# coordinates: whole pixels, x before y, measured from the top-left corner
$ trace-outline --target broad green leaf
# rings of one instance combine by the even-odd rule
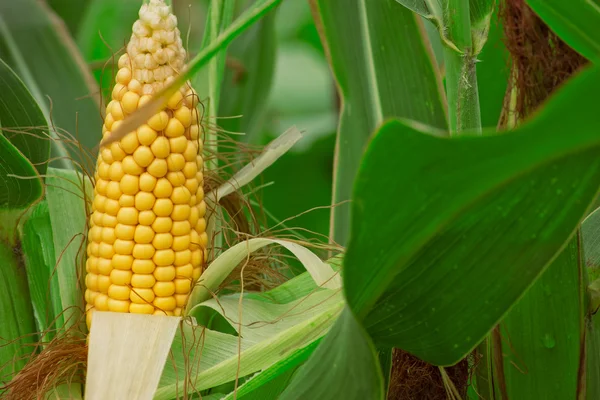
[[[410,118],[443,129],[447,128],[445,102],[437,68],[435,64],[420,20],[409,10],[392,0],[370,1],[320,0],[315,2],[318,15],[317,25],[322,25],[322,34],[342,100],[342,113],[339,121],[334,176],[333,203],[332,238],[342,246],[346,243],[350,225],[349,219],[350,207],[347,203],[337,204],[350,199],[352,191],[352,182],[360,164],[360,159],[370,135],[384,119],[392,117]]]
[[[276,14],[273,10],[237,39],[232,42],[228,50],[230,64],[225,70],[222,83],[219,107],[221,116],[225,117],[242,116],[238,118],[228,118],[219,120],[219,124],[225,131],[245,133],[243,140],[249,142],[256,141],[255,137],[259,134],[267,109],[267,104],[274,73],[276,47],[275,42],[276,37],[274,28]]]
[[[47,180],[47,198],[54,241],[54,250],[56,258],[56,265],[53,272],[57,280],[57,291],[60,295],[60,305],[59,312],[63,311],[61,315],[56,314],[57,320],[56,325],[57,329],[66,328],[79,323],[83,307],[84,279],[84,261],[86,253],[87,223],[87,206],[84,199],[91,200],[91,190],[92,186],[89,180],[75,171],[49,168]]]
[[[181,332],[177,334],[172,347],[173,360],[167,362],[154,400],[170,400],[184,391],[195,392],[223,384],[267,368],[324,335],[336,320],[343,306],[343,300],[332,306],[324,307],[317,306],[305,315],[305,320],[286,329],[281,329],[277,334],[269,336],[267,340],[256,343],[249,342],[245,339],[243,330],[241,338],[201,327],[184,324]],[[276,325],[282,321],[271,321]]]
[[[104,93],[113,85],[117,67],[116,63],[121,52],[125,47],[130,38],[133,24],[138,17],[138,12],[142,4],[142,0],[91,0],[82,17],[82,22],[76,36],[78,46],[85,60],[94,64],[94,75]]]
[[[280,395],[287,386],[294,373],[310,356],[317,347],[322,339],[318,339],[308,345],[296,351],[286,358],[274,364],[251,378],[245,383],[239,387],[237,391],[231,393],[222,399],[229,400],[235,399],[252,400],[275,399]]]
[[[38,332],[44,332],[53,328],[52,324],[56,316],[62,312],[58,283],[54,269],[56,261],[53,236],[48,204],[44,201],[35,206],[21,230],[21,241],[30,295]],[[47,341],[51,340],[54,332],[49,332],[43,340]]]
[[[25,364],[28,357],[35,349],[32,345],[37,339],[34,318],[27,286],[27,277],[25,271],[12,247],[0,240],[0,322],[0,371],[0,386],[10,380]]]
[[[572,0],[568,1],[556,0],[527,0],[527,3],[552,30],[566,43],[575,50],[591,61],[596,62],[600,61],[600,32],[597,28],[600,21],[600,3],[596,0]]]
[[[591,102],[580,100],[594,98],[600,87],[600,69],[588,69],[569,82],[537,113],[536,117],[516,130],[497,136],[489,132],[483,137],[461,137],[450,140],[436,135],[436,131],[415,123],[391,121],[381,128],[370,144],[355,184],[352,233],[345,260],[344,287],[349,305],[363,321],[376,344],[402,348],[429,362],[440,365],[451,365],[475,347],[555,257],[572,235],[597,193],[600,182],[600,161],[596,156],[600,140],[593,127],[600,123],[599,116]],[[391,181],[389,171],[399,171]],[[395,206],[401,198],[402,207]],[[367,264],[378,268],[365,268]]]
[[[282,1],[280,0],[257,0],[255,3],[234,21],[230,24],[228,28],[221,33],[197,54],[188,64],[187,70],[183,73],[168,86],[155,95],[152,100],[147,103],[125,119],[121,125],[109,136],[102,141],[100,145],[105,146],[121,138],[144,123],[165,105],[169,97],[179,89],[183,84],[197,73],[214,57],[218,54],[234,39],[256,22],[269,11]]]
[[[454,13],[453,7],[469,7],[470,17],[472,43],[474,47],[474,54],[478,54],[481,50],[486,40],[495,0],[472,0],[457,2],[452,2],[449,0],[396,0],[401,4],[429,20],[437,27],[442,39],[448,46],[456,48],[462,51],[466,51],[455,40],[450,33],[450,26],[454,21],[451,14]]]
[[[51,116],[51,120],[60,133],[68,132],[72,137],[77,137],[85,149],[92,150],[100,137],[101,119],[98,104],[99,97],[98,89],[73,40],[63,24],[44,2],[33,0],[21,0],[16,2],[0,1],[0,43],[0,57],[6,60],[23,80],[47,116]],[[79,149],[73,147],[71,154],[75,157],[79,157]]]
[[[324,400],[345,399],[349,400],[360,399],[384,400],[383,378],[375,350],[368,335],[349,309],[345,308],[342,314],[307,362],[300,369],[279,399],[283,400],[318,399]]]
[[[29,91],[19,78],[4,61],[0,60],[0,127],[4,136],[29,160],[41,175],[45,174],[50,153],[50,137],[48,131],[48,125],[41,110]]]
[[[505,387],[507,398],[541,398],[571,399],[580,398],[579,375],[585,352],[584,341],[585,317],[587,313],[583,299],[585,288],[583,281],[583,267],[580,263],[578,237],[575,237],[528,291],[513,307],[500,324],[500,334],[503,339],[501,345],[502,360],[498,360],[493,364],[503,366],[504,384],[496,382],[496,387]],[[598,358],[596,354],[588,353],[588,357]]]

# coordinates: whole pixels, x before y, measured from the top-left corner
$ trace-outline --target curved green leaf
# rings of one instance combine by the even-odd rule
[[[559,252],[571,236],[595,197],[600,185],[600,161],[597,156],[600,140],[595,130],[600,119],[592,100],[600,90],[600,69],[589,69],[571,81],[541,109],[533,120],[514,131],[500,135],[447,139],[434,136],[435,132],[414,124],[391,121],[382,127],[369,146],[356,182],[353,206],[352,236],[345,259],[344,287],[349,304],[361,318],[377,344],[402,348],[433,364],[451,365],[473,348],[521,296]],[[389,171],[398,171],[391,179]]]

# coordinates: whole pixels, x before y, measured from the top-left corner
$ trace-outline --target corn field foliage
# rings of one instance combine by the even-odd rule
[[[0,0],[0,395],[10,399],[56,398],[217,399],[600,399],[600,219],[598,195],[600,184],[600,116],[596,100],[600,91],[600,8],[585,0],[129,0]],[[182,295],[166,282],[148,296],[174,296],[167,315],[145,318],[130,313],[129,291],[108,298],[107,312],[92,313],[109,275],[97,277],[88,270],[97,260],[87,243],[114,250],[97,226],[99,167],[117,153],[131,131],[193,131],[202,141],[186,161],[194,172],[182,179],[207,222],[190,235],[207,241],[190,262],[189,277],[197,283]],[[116,74],[129,59],[127,43],[144,6],[167,7],[176,16],[187,64],[143,100],[134,93],[126,112],[114,105],[115,87],[133,78]],[[150,117],[197,108],[198,125],[166,128]],[[154,258],[146,264],[167,271],[186,264]],[[126,174],[112,183],[137,190],[143,183]],[[130,157],[149,171],[154,155],[136,157],[137,141]],[[164,302],[130,307],[158,313]],[[403,354],[421,367],[411,370],[396,354]],[[154,343],[146,353],[133,350],[145,340]],[[131,273],[125,269],[121,283],[129,285]],[[134,203],[152,221],[157,215]],[[163,224],[178,224],[173,211]],[[184,100],[185,93],[197,93],[197,101]],[[462,364],[465,374],[453,374]]]

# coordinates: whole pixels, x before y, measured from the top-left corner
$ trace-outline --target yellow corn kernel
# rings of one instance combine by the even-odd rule
[[[147,167],[151,164],[154,159],[154,155],[150,147],[144,146],[140,146],[133,152],[133,157],[135,161],[139,166],[143,167]]]
[[[125,270],[115,269],[111,272],[110,276],[111,282],[116,285],[120,285],[125,286],[130,284],[132,279],[132,272],[129,270]]]
[[[130,299],[133,303],[140,304],[146,304],[151,303],[155,298],[155,294],[151,288],[133,288],[130,295]]]
[[[174,266],[163,266],[155,268],[154,273],[153,272],[154,278],[158,281],[165,282],[169,282],[173,281],[176,275],[176,270]]]
[[[138,140],[141,145],[147,146],[151,146],[151,145],[157,138],[157,132],[150,127],[149,125],[145,124],[144,124],[137,129],[137,134]]]
[[[130,301],[120,300],[114,299],[109,297],[108,300],[108,311],[128,313],[129,309]]]
[[[157,182],[153,192],[156,198],[169,198],[171,195],[173,191],[173,187],[172,185],[167,178],[160,178]]]
[[[147,192],[152,192],[157,182],[157,178],[149,173],[148,172],[144,172],[144,173],[140,175],[140,179],[139,186],[140,190]]]
[[[122,177],[119,184],[120,189],[122,193],[129,195],[135,195],[139,190],[139,185],[140,177],[135,175],[131,175],[127,174]]]
[[[168,170],[167,160],[155,158],[152,162],[147,168],[147,171],[154,176],[159,178],[163,177],[167,174]]]
[[[155,310],[154,306],[150,304],[141,304],[131,303],[129,307],[129,311],[130,313],[143,314],[153,314]]]
[[[175,270],[176,277],[179,279],[184,278],[190,279],[193,275],[193,268],[192,264],[189,264],[189,263],[182,266],[176,267]]]
[[[132,254],[135,243],[134,241],[130,240],[125,240],[117,239],[114,244],[113,247],[116,254],[121,255],[130,255]]]
[[[151,210],[144,210],[146,211],[141,211],[138,218],[139,224],[147,226],[150,226],[155,221],[156,217],[155,213]]]
[[[136,228],[134,239],[135,243],[143,244],[147,244],[152,243],[153,239],[154,239],[155,233],[149,226],[142,225],[138,225]]]
[[[154,276],[151,274],[134,274],[131,281],[131,286],[136,289],[141,288],[152,288],[155,284],[156,280]]]
[[[173,242],[173,236],[169,233],[156,233],[151,244],[158,250],[171,248],[171,246]]]
[[[188,144],[188,140],[187,138],[183,136],[179,136],[179,137],[169,139],[170,149],[171,153],[183,153],[186,149]]]
[[[169,119],[168,115],[165,111],[161,111],[150,118],[147,123],[150,127],[156,131],[162,131],[166,128],[169,121]]]
[[[152,193],[144,192],[138,192],[135,197],[135,207],[138,211],[149,210],[153,208],[155,201],[155,197]],[[137,219],[136,222],[137,224]]]
[[[134,248],[133,249],[133,256],[135,259],[144,260],[148,260],[152,259],[156,252],[154,248],[151,244],[135,244]]]
[[[159,310],[164,311],[173,311],[176,307],[176,301],[174,297],[172,296],[168,296],[170,297],[156,297],[153,302],[154,306]]]
[[[149,274],[153,273],[156,267],[154,263],[151,259],[136,259],[132,261],[132,266],[131,268],[134,273],[139,274]]]
[[[192,253],[190,249],[186,249],[184,250],[175,252],[175,256],[174,265],[177,267],[184,266],[189,263],[191,262],[191,257]],[[192,248],[191,244],[189,248]]]
[[[155,157],[159,159],[163,159],[167,158],[170,153],[170,143],[168,139],[163,136],[159,136],[150,146],[150,148]]]

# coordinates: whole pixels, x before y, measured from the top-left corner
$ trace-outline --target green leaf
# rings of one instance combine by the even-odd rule
[[[50,143],[48,131],[48,125],[41,110],[31,94],[19,78],[4,61],[0,60],[0,125],[4,135],[36,168],[40,175],[45,174],[50,153]]]
[[[434,61],[420,20],[409,10],[392,0],[369,1],[365,2],[341,0],[319,0],[315,2],[322,25],[322,33],[343,103],[338,130],[334,184],[333,203],[337,205],[333,211],[332,238],[339,244],[345,244],[348,236],[350,207],[347,203],[338,205],[351,197],[353,179],[359,167],[362,154],[370,135],[385,118],[394,117],[410,118],[443,129],[447,128],[444,99],[438,71]]]
[[[487,34],[495,0],[466,0],[462,1],[442,0],[396,0],[401,4],[428,19],[437,27],[442,39],[448,46],[456,48],[462,51],[466,51],[452,35],[450,25],[455,22],[452,15],[455,11],[455,7],[468,7],[470,16],[470,22],[471,40],[473,44],[475,56],[480,52],[487,39]]]
[[[495,382],[495,387],[506,387],[506,398],[540,398],[573,399],[578,398],[580,365],[586,350],[582,348],[587,310],[583,301],[585,290],[583,283],[583,267],[580,263],[578,237],[575,237],[528,291],[514,306],[500,324],[501,350],[497,353],[503,358],[493,363],[503,367],[504,383]],[[588,353],[588,357],[598,357],[592,353]]]
[[[451,365],[475,347],[548,265],[572,235],[597,193],[600,182],[600,161],[596,155],[600,139],[593,129],[600,121],[594,105],[584,99],[592,99],[600,89],[600,70],[594,68],[585,71],[562,88],[537,114],[535,118],[515,131],[481,137],[459,137],[451,140],[434,136],[437,132],[409,122],[391,121],[382,127],[371,142],[356,180],[353,210],[352,234],[345,260],[344,285],[348,303],[364,323],[376,344],[399,347],[433,364]],[[399,171],[391,181],[389,171]],[[401,198],[402,207],[396,207]],[[365,268],[367,264],[378,268]]]
[[[383,377],[379,365],[375,349],[369,337],[352,314],[349,309],[345,308],[335,325],[322,341],[309,360],[300,369],[279,399],[284,400],[307,399],[319,399],[323,400],[344,399],[350,400],[357,399],[384,399]]]
[[[266,106],[274,74],[276,45],[276,40],[274,28],[276,13],[272,11],[230,44],[228,51],[230,64],[225,70],[221,91],[219,109],[219,114],[225,117],[242,116],[238,118],[228,118],[219,121],[219,125],[226,131],[246,133],[242,140],[249,142],[256,142],[256,137],[259,133],[267,110]]]
[[[591,61],[596,62],[600,61],[600,32],[597,28],[600,21],[600,14],[599,3],[595,0],[573,0],[569,1],[555,0],[527,0],[527,3],[552,30],[566,43],[575,50]]]
[[[28,357],[35,349],[31,344],[37,341],[34,318],[27,286],[27,278],[23,267],[17,257],[18,253],[7,243],[0,241],[0,321],[0,367],[0,386],[10,380],[25,364]]]
[[[101,136],[100,131],[102,120],[100,116],[98,98],[98,89],[71,37],[63,24],[44,2],[33,0],[24,0],[16,2],[0,1],[0,55],[20,76],[30,90],[47,117],[51,116],[54,126],[61,132],[65,131],[79,139],[84,148],[91,150],[97,143]],[[73,148],[71,152],[73,157],[80,158],[79,148]]]
[[[57,280],[56,293],[60,293],[60,304],[58,309],[56,327],[68,329],[72,325],[80,323],[83,306],[84,269],[83,263],[86,253],[87,223],[87,209],[84,199],[92,199],[91,190],[92,186],[89,180],[75,171],[49,168],[47,181],[47,198],[54,241],[54,251],[57,259],[54,274]]]
[[[276,399],[283,391],[287,386],[291,378],[301,364],[306,361],[317,347],[322,339],[318,339],[308,345],[296,351],[286,358],[274,364],[251,378],[245,383],[239,387],[237,391],[233,392],[226,396],[223,400],[241,399],[248,400]]]
[[[586,353],[591,356],[587,358],[586,369],[586,385],[587,399],[592,400],[600,398],[600,357],[598,356],[600,353],[600,315],[596,313],[597,314],[591,316],[586,327],[586,335],[585,337]]]
[[[30,295],[38,332],[45,332],[51,327],[56,316],[62,312],[58,283],[54,269],[56,261],[53,236],[48,203],[44,201],[36,205],[23,226],[21,233],[21,241]],[[54,332],[50,332],[43,339],[47,341],[51,340]]]

